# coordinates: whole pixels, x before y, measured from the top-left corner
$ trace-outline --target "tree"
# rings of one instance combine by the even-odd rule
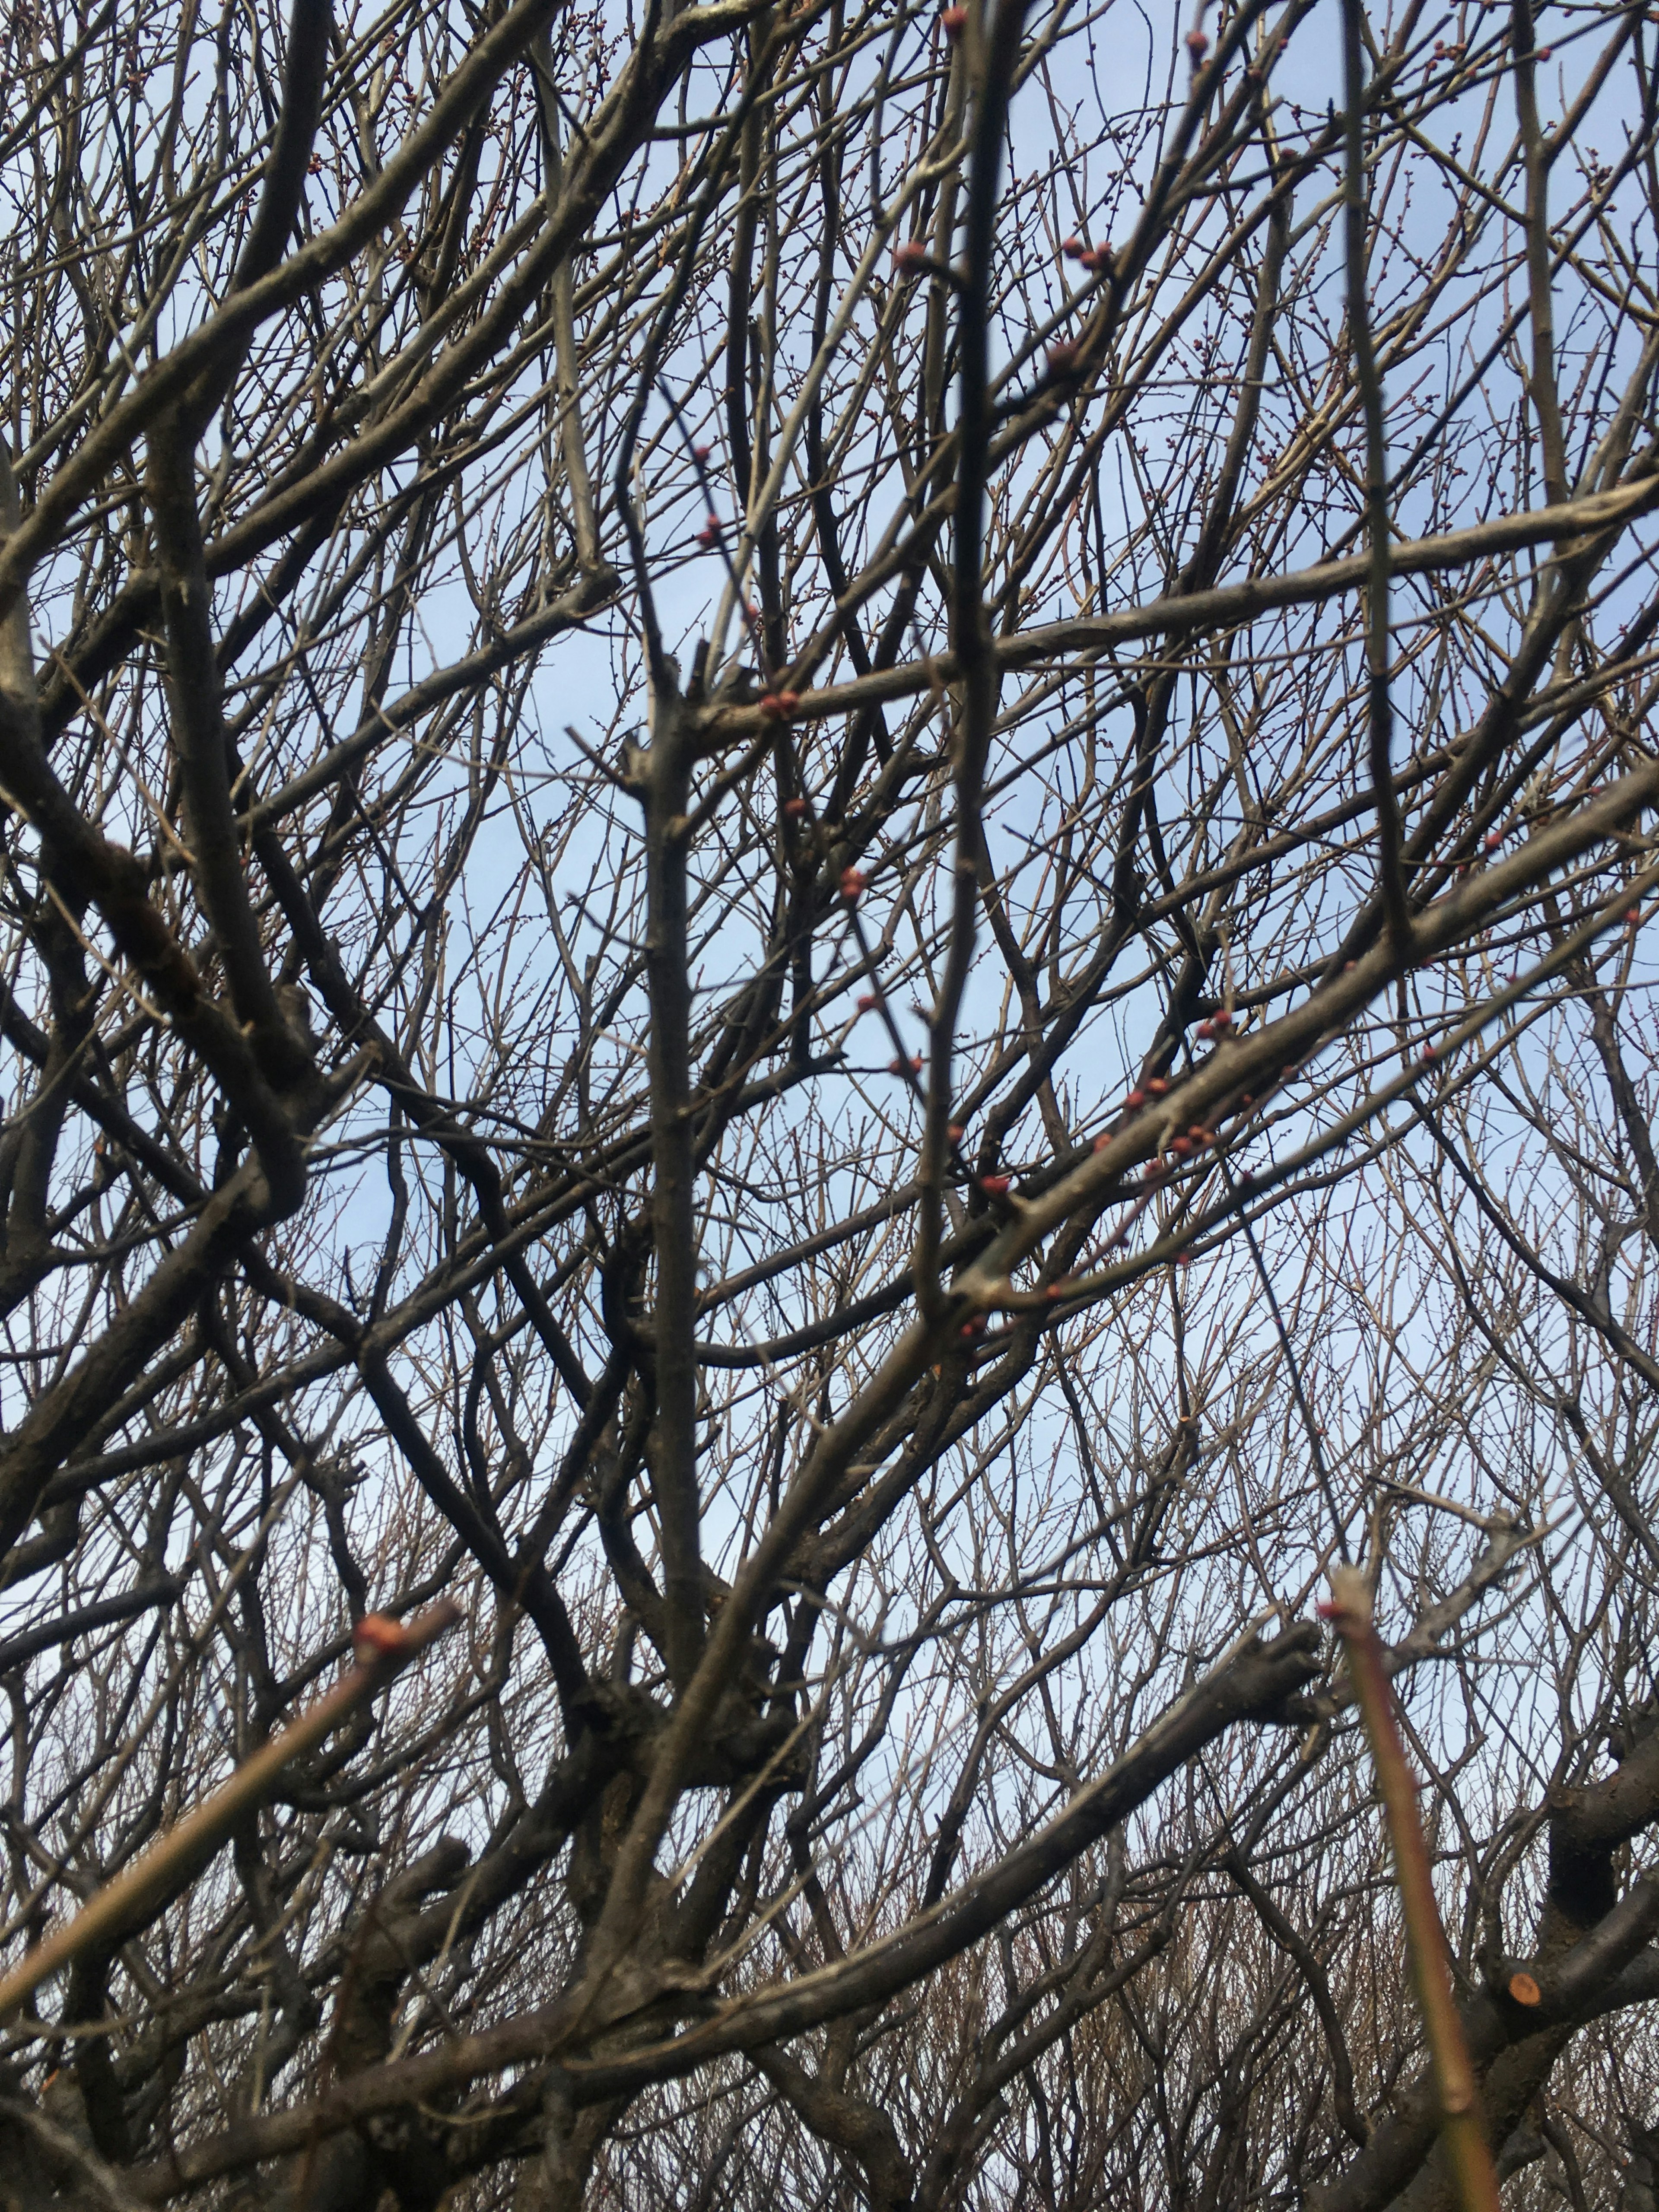
[[[7,357],[0,723],[5,925],[0,1673],[10,1720],[0,2195],[19,2207],[814,2206],[1438,2207],[1451,2203],[1364,1738],[1316,1603],[1336,1560],[1368,1575],[1413,1759],[1487,2130],[1514,2204],[1653,2203],[1655,2041],[1659,1167],[1651,1132],[1659,615],[1659,88],[1644,9],[1245,1],[1224,13],[726,0],[577,11],[531,0],[369,11],[17,3],[6,26]],[[233,1773],[240,1796],[204,1839],[187,1816]]]

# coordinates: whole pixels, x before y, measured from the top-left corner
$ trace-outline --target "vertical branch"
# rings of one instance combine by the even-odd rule
[[[167,674],[173,750],[178,762],[193,882],[211,928],[235,1013],[249,1035],[264,1074],[281,1091],[302,1079],[310,1056],[283,1015],[266,964],[247,885],[230,788],[218,665],[210,617],[210,594],[194,483],[193,441],[181,416],[169,416],[152,431],[145,490],[154,524],[167,646]]]
[[[652,1218],[656,1270],[653,1320],[656,1411],[648,1450],[663,1560],[668,1649],[664,1655],[676,1685],[684,1688],[696,1668],[702,1641],[703,1595],[696,1462],[696,1370],[694,1338],[696,1255],[690,1069],[691,993],[689,972],[686,850],[692,747],[687,709],[676,682],[653,675],[651,743],[642,765],[647,890],[646,965],[650,1007],[648,1058],[653,1176]]]
[[[1345,229],[1349,333],[1364,417],[1366,447],[1365,492],[1366,530],[1370,566],[1364,600],[1368,689],[1369,765],[1378,828],[1380,889],[1389,937],[1396,947],[1404,946],[1409,930],[1402,853],[1402,830],[1391,767],[1392,707],[1389,688],[1389,561],[1386,442],[1382,388],[1369,314],[1361,20],[1361,0],[1343,0],[1346,113]]]
[[[19,592],[0,617],[0,699],[7,712],[38,736],[40,718],[39,702],[30,634],[30,609],[27,593]],[[4,440],[0,437],[0,550],[21,526],[21,504],[9,450]]]
[[[1541,445],[1546,501],[1553,506],[1568,497],[1565,441],[1556,383],[1547,200],[1549,153],[1540,125],[1535,92],[1535,46],[1531,0],[1513,0],[1512,22],[1515,93],[1526,181],[1526,254],[1534,355],[1528,387],[1537,417]]]
[[[993,257],[1002,149],[1024,14],[1024,0],[1000,0],[983,44],[969,177],[959,324],[961,411],[951,606],[952,646],[961,673],[954,769],[957,826],[951,884],[949,945],[932,1029],[914,1264],[916,1296],[924,1315],[936,1310],[943,1181],[950,1151],[949,1131],[955,1024],[972,956],[984,842],[979,799],[995,709],[998,681],[983,594],[985,502],[991,431],[988,348]]]
[[[1408,1954],[1423,2017],[1441,2109],[1441,2139],[1463,2212],[1500,2212],[1497,2177],[1480,2116],[1477,2086],[1453,1991],[1449,1951],[1434,1893],[1431,1867],[1417,1809],[1415,1784],[1401,1741],[1365,1579],[1358,1570],[1344,1565],[1331,1573],[1332,1600],[1320,1608],[1344,1640],[1358,1705],[1370,1746],[1390,1837],[1407,1932]]]
[[[561,258],[550,279],[550,294],[555,341],[556,385],[559,414],[560,447],[569,491],[577,557],[585,573],[599,567],[600,560],[597,520],[586,460],[579,398],[580,361],[575,335],[571,259],[568,253]],[[556,207],[562,185],[562,144],[550,40],[544,28],[532,40],[530,52],[537,93],[549,209]]]

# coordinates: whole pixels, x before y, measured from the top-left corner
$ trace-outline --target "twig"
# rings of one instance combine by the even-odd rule
[[[1389,685],[1389,592],[1390,551],[1387,498],[1387,453],[1382,382],[1371,332],[1367,287],[1366,209],[1360,0],[1343,0],[1346,161],[1344,193],[1348,326],[1355,373],[1362,404],[1366,447],[1365,498],[1368,573],[1364,589],[1370,765],[1379,840],[1379,886],[1390,936],[1397,947],[1404,945],[1409,930],[1401,816],[1393,779],[1391,753],[1393,713]]]
[[[458,1606],[444,1599],[404,1627],[380,1615],[368,1615],[356,1626],[355,1666],[303,1715],[240,1765],[222,1786],[114,1880],[100,1888],[79,1914],[47,1936],[0,1981],[0,2021],[9,2017],[42,1982],[100,1942],[114,1941],[129,1921],[164,1900],[180,1878],[187,1880],[222,1844],[242,1817],[262,1801],[293,1759],[322,1742],[347,1716],[387,1684],[461,1616]]]
[[[1369,1738],[1393,1848],[1413,1980],[1416,1984],[1441,2110],[1441,2136],[1462,2212],[1501,2212],[1496,2172],[1480,2120],[1477,2085],[1452,1988],[1449,1954],[1434,1894],[1431,1868],[1417,1809],[1416,1788],[1398,1729],[1365,1577],[1358,1569],[1343,1564],[1331,1572],[1332,1599],[1318,1609],[1343,1638],[1357,1699]]]

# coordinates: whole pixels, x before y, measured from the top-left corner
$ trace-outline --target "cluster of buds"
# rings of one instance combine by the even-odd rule
[[[900,246],[894,253],[894,263],[900,273],[908,276],[925,274],[931,265],[931,258],[926,246],[921,240],[912,240]]]
[[[921,1057],[918,1055],[907,1059],[902,1056],[895,1058],[890,1064],[890,1072],[896,1075],[920,1075],[923,1064]]]
[[[1195,1123],[1187,1133],[1174,1139],[1170,1149],[1178,1158],[1184,1159],[1215,1143],[1217,1133]]]
[[[764,693],[758,702],[759,710],[763,719],[781,721],[790,720],[799,708],[799,696],[792,690]]]
[[[1235,1018],[1231,1010],[1224,1006],[1216,1010],[1212,1015],[1198,1025],[1195,1034],[1201,1040],[1224,1038],[1233,1028]]]
[[[854,903],[866,887],[866,878],[857,867],[848,866],[842,872],[839,886],[841,896],[850,904]]]
[[[696,543],[707,550],[720,544],[722,536],[722,526],[718,517],[711,514],[708,517],[704,526],[696,535]]]
[[[1110,272],[1114,264],[1114,249],[1109,243],[1091,248],[1079,237],[1073,235],[1063,240],[1061,251],[1065,258],[1075,262],[1090,273],[1103,275]]]
[[[1060,341],[1049,347],[1046,362],[1050,378],[1056,380],[1068,379],[1079,372],[1079,349],[1076,342]]]

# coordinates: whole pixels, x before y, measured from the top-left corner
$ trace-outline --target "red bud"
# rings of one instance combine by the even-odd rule
[[[376,1657],[395,1653],[404,1645],[405,1632],[400,1624],[384,1614],[373,1613],[362,1615],[353,1629],[354,1650],[359,1661],[365,1663]]]
[[[808,812],[807,802],[805,799],[797,797],[785,802],[783,811],[789,818],[797,819],[804,817]]]
[[[857,1001],[857,1011],[860,1013],[871,1012],[879,1007],[882,1002],[880,995],[877,994],[868,994],[860,996]]]
[[[940,21],[948,38],[954,41],[960,38],[966,27],[968,19],[965,6],[954,5],[945,8],[942,12]]]
[[[1006,1175],[982,1175],[978,1179],[980,1188],[989,1195],[997,1196],[1006,1194],[1011,1187],[1012,1177]]]
[[[866,879],[861,872],[854,866],[849,866],[843,871],[840,882],[840,893],[849,903],[855,902],[866,887]]]
[[[1126,1106],[1131,1109],[1139,1109],[1146,1103],[1146,1093],[1139,1088],[1131,1091],[1126,1100]]]
[[[1167,1094],[1170,1087],[1167,1080],[1161,1078],[1152,1078],[1146,1083],[1146,1089],[1152,1097],[1160,1097]]]

